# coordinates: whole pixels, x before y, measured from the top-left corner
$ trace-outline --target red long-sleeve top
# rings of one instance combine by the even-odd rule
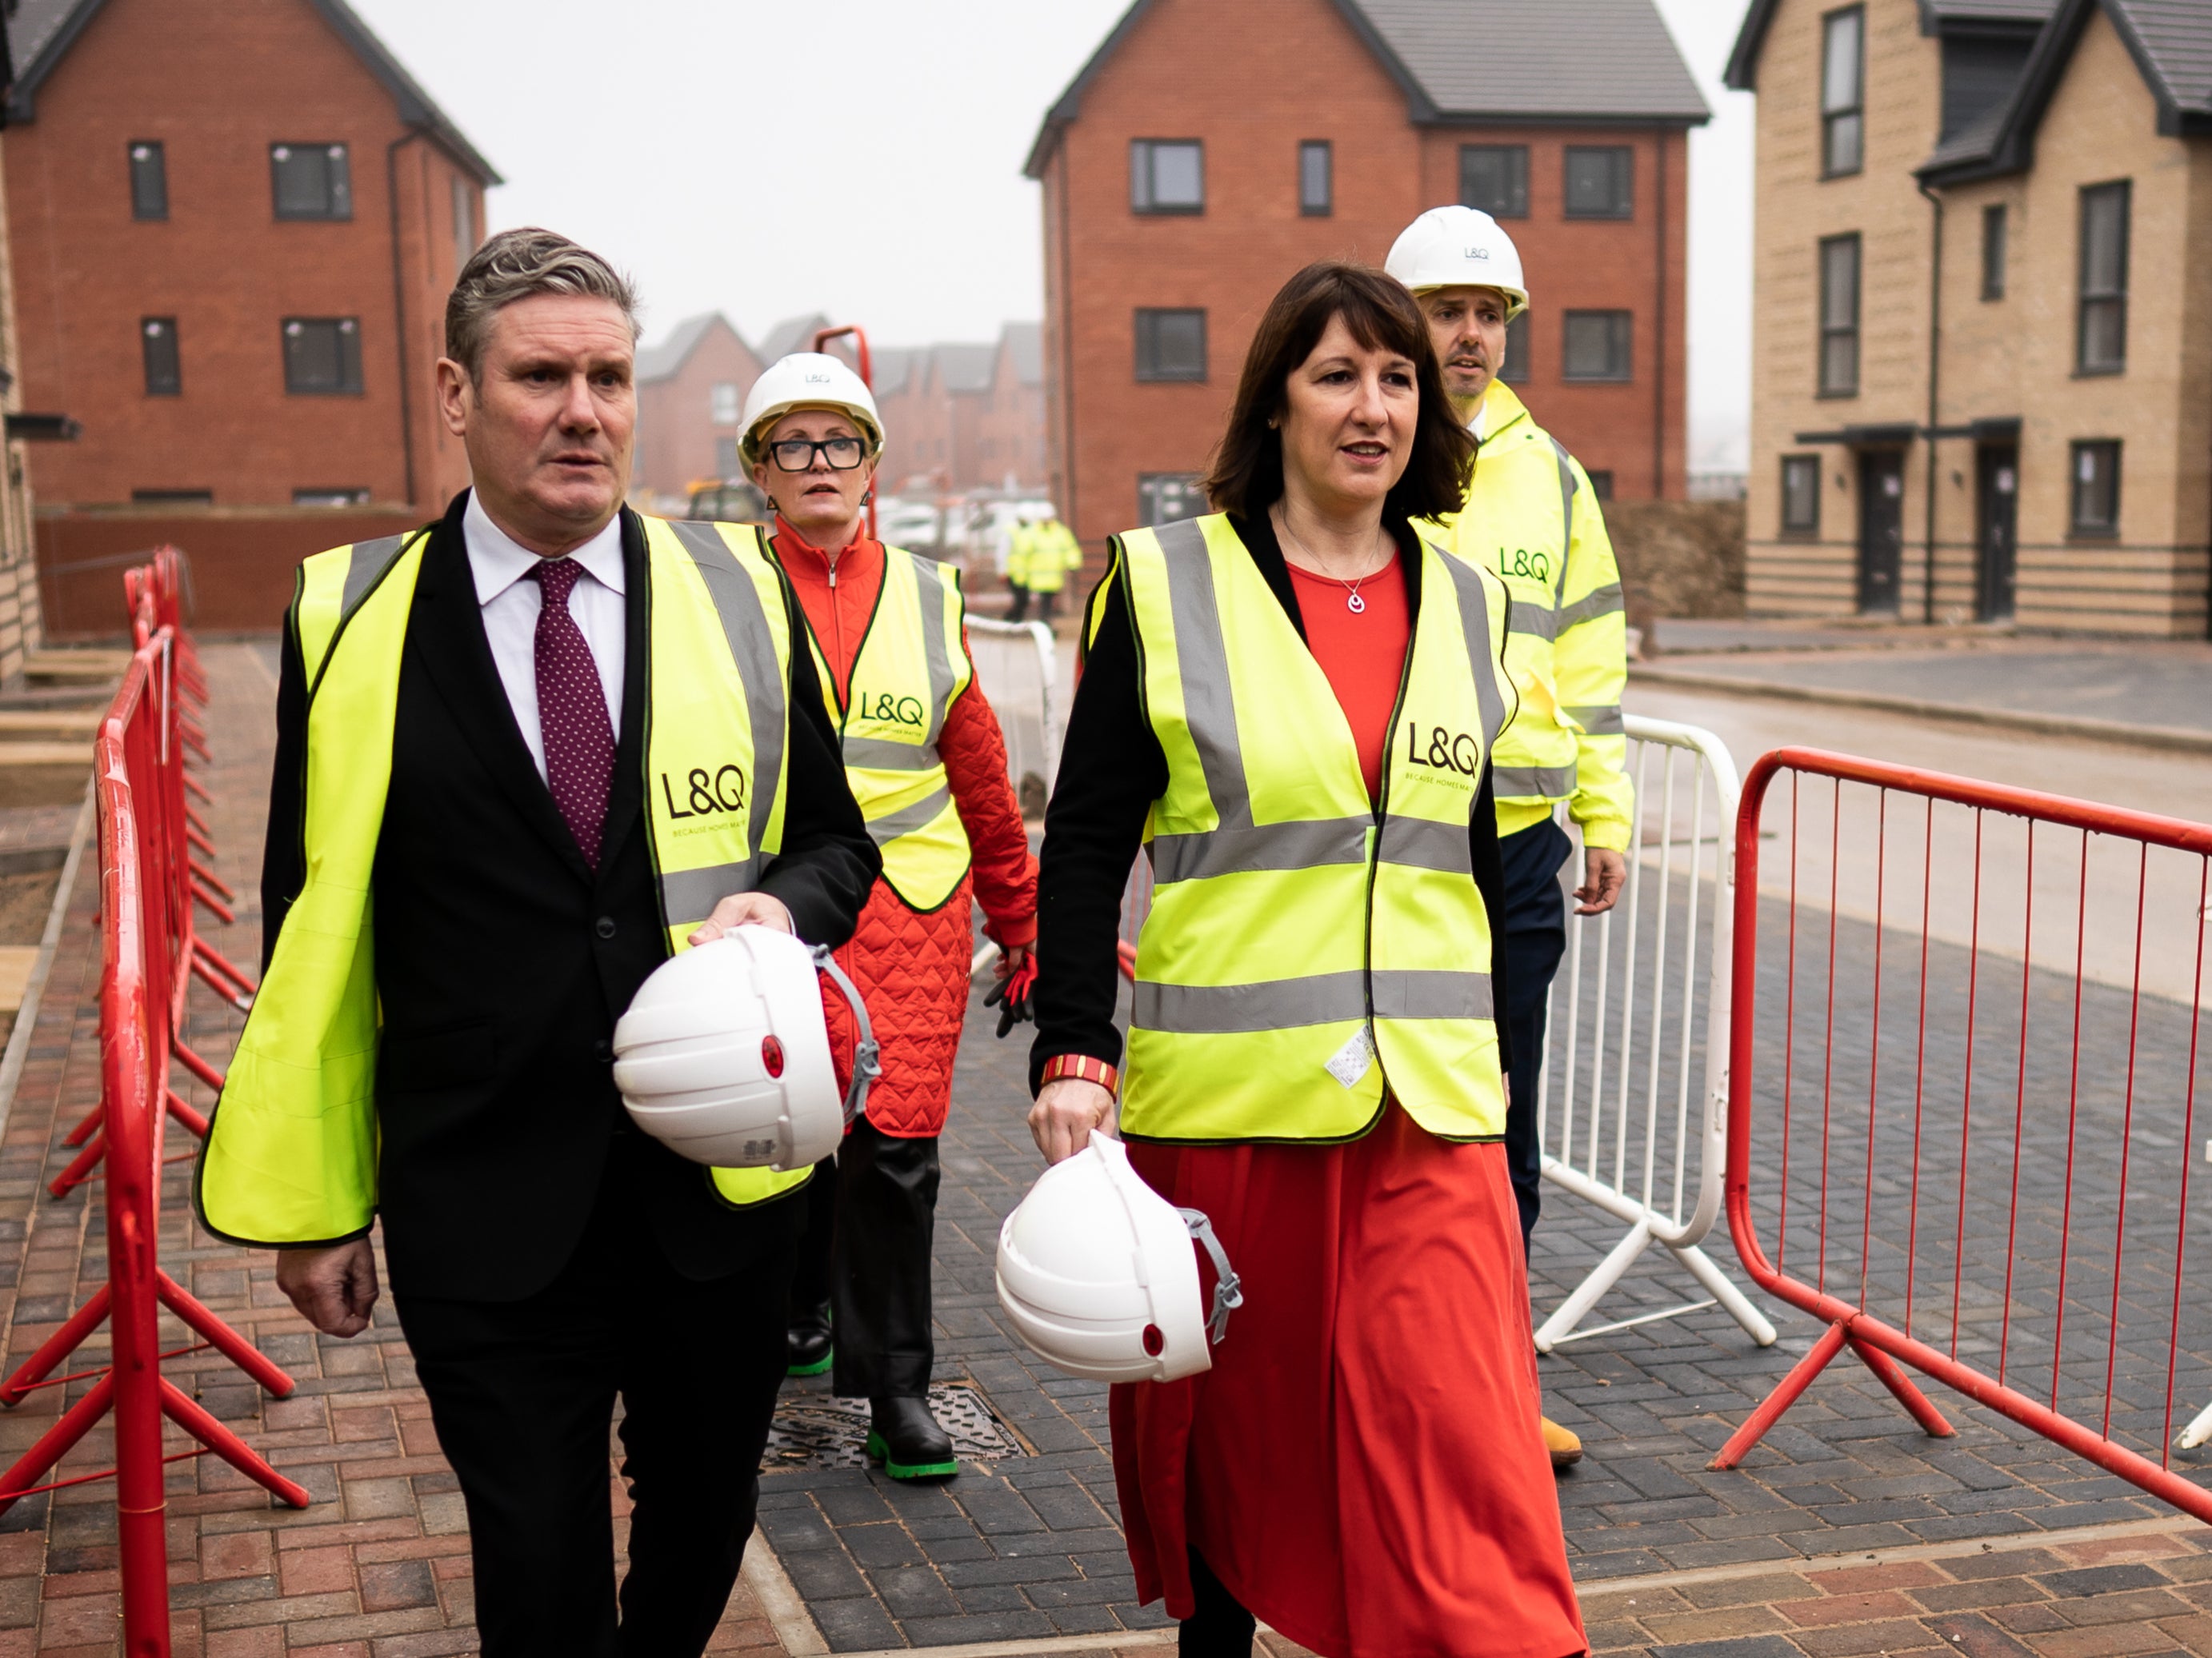
[[[988,701],[972,678],[949,707],[938,744],[952,798],[972,848],[974,894],[985,912],[987,932],[1003,947],[1029,945],[1036,938],[1036,865],[1011,785],[1003,736]],[[863,534],[834,556],[814,546],[779,516],[775,525],[774,548],[792,582],[832,676],[833,716],[842,720],[858,653],[876,610],[884,578],[883,544]]]

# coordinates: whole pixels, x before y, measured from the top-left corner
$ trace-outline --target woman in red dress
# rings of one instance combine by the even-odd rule
[[[1139,1589],[1181,1620],[1183,1653],[1249,1655],[1255,1617],[1328,1658],[1565,1658],[1584,1649],[1540,1412],[1516,1210],[1504,1158],[1502,1060],[1487,915],[1498,912],[1499,872],[1486,747],[1510,709],[1500,585],[1424,547],[1409,522],[1458,507],[1470,440],[1447,402],[1425,327],[1409,295],[1376,271],[1320,264],[1293,277],[1261,320],[1206,489],[1219,515],[1124,537],[1085,619],[1089,641],[1042,849],[1032,1133],[1054,1163],[1116,1122],[1115,942],[1121,890],[1141,843],[1160,883],[1139,953],[1123,1129],[1139,1173],[1171,1202],[1208,1213],[1243,1280],[1244,1303],[1203,1376],[1115,1387],[1110,1405],[1117,1485]]]

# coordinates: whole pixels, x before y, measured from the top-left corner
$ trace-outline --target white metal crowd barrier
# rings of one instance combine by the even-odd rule
[[[1762,1347],[1776,1340],[1775,1328],[1699,1247],[1722,1213],[1727,1102],[1734,823],[1740,789],[1738,771],[1726,747],[1709,731],[1633,715],[1625,720],[1636,801],[1626,888],[1613,912],[1594,918],[1569,914],[1567,956],[1552,988],[1547,1057],[1538,1103],[1543,1177],[1628,1225],[1626,1234],[1535,1331],[1539,1350],[1721,1304]],[[1577,1327],[1634,1261],[1655,1243],[1667,1249],[1708,1293],[1705,1298],[1584,1329]]]
[[[1057,645],[1050,628],[1042,622],[1011,623],[970,614],[967,619],[968,647],[978,684],[998,720],[1006,742],[1009,777],[1026,817],[1033,806],[1040,811],[1056,776],[1061,728],[1056,703]],[[998,956],[998,946],[983,939],[973,957],[970,973],[979,973]]]

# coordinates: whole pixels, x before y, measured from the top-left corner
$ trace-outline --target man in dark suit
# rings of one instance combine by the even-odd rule
[[[329,698],[343,647],[368,652],[375,623],[357,588],[414,575],[410,608],[386,615],[398,662],[388,778],[367,907],[382,1034],[375,1060],[373,1182],[400,1321],[469,1509],[482,1650],[487,1655],[698,1655],[722,1612],[753,1524],[757,1470],[785,1359],[787,1291],[805,1206],[770,1184],[737,1207],[695,1166],[632,1129],[610,1075],[613,1024],[687,921],[670,898],[672,834],[645,793],[653,704],[676,704],[665,618],[688,599],[660,558],[680,532],[623,508],[634,432],[635,297],[598,256],[543,230],[495,237],[468,262],[449,303],[438,392],[447,428],[465,443],[475,483],[419,544],[352,548],[343,621],[306,653],[313,571],[286,632],[264,882],[265,1002],[313,1000],[278,954],[287,921],[328,933],[320,872],[340,837],[317,817],[317,776],[356,764],[311,717],[311,699]],[[751,921],[834,946],[848,938],[880,861],[848,791],[808,653],[770,640],[766,604],[784,605],[784,641],[805,638],[786,588],[737,559],[714,594],[731,653],[697,660],[698,676],[785,659],[772,686],[750,683],[754,792],[775,791],[777,744],[785,764],[781,845],[757,839],[753,890],[722,893],[689,942]],[[286,1167],[283,1112],[255,1112],[243,1089],[228,1142],[220,1109],[202,1177],[203,1212],[233,1236],[281,1243],[279,1284],[319,1330],[344,1337],[367,1328],[379,1286],[367,1228],[334,1199],[301,1223],[258,1222],[252,1173]],[[635,1510],[617,1618],[606,1439],[617,1395]]]

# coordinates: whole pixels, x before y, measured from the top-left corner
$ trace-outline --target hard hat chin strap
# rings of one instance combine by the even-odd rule
[[[817,970],[829,976],[852,1010],[858,1029],[851,1081],[843,1102],[843,1121],[848,1127],[861,1114],[872,1083],[880,1076],[879,1044],[873,1036],[872,1022],[863,998],[851,980],[836,962],[831,950],[825,946],[814,946],[810,950]]]
[[[1211,1345],[1219,1345],[1224,1340],[1230,1315],[1243,1304],[1240,1281],[1206,1213],[1194,1209],[1177,1208],[1191,1238],[1205,1248],[1215,1266],[1217,1281],[1206,1326]]]

